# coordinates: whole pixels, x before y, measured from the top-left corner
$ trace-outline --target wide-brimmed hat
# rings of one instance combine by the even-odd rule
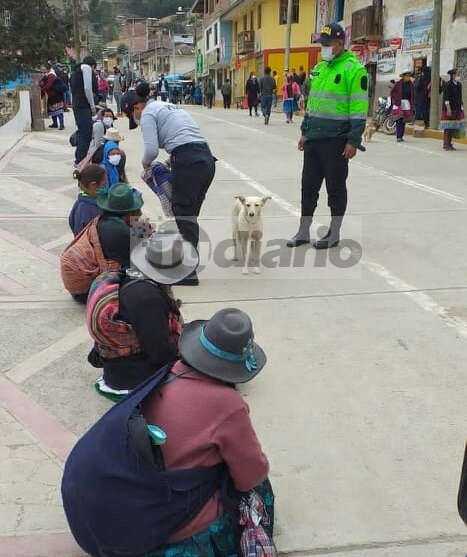
[[[179,347],[181,356],[186,363],[203,374],[232,384],[249,382],[259,373],[266,363],[267,359],[262,349],[253,341],[254,337],[252,322],[248,315],[239,309],[231,308],[219,310],[209,321],[203,320],[194,321],[185,326],[179,341]]]
[[[156,282],[169,285],[178,283],[195,271],[199,263],[199,257],[196,248],[190,243],[184,240],[178,232],[171,232],[169,233],[154,233],[149,239],[141,241],[132,251],[130,257],[132,266],[137,268],[143,274]]]
[[[117,214],[126,214],[136,211],[142,207],[144,203],[141,195],[138,191],[137,194],[128,184],[122,183],[117,183],[106,193],[98,193],[97,200],[98,206],[105,211]]]
[[[104,134],[103,139],[112,141],[117,142],[123,141],[124,137],[121,133],[117,128],[108,128],[105,135]]]

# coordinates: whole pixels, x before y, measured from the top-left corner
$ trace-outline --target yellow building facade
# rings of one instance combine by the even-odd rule
[[[287,0],[239,0],[222,14],[222,21],[232,21],[232,47],[231,76],[234,87],[234,97],[241,97],[244,93],[245,83],[251,71],[255,72],[257,76],[261,76],[265,67],[269,66],[278,73],[278,91],[279,95],[282,86],[286,69],[298,71],[301,65],[307,72],[318,62],[320,47],[312,43],[312,39],[316,26],[316,0],[293,0],[290,59],[289,68],[286,68],[285,55],[287,7]]]

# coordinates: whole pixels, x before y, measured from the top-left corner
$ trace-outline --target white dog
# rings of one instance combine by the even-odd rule
[[[253,196],[247,197],[240,195],[235,197],[232,215],[232,235],[234,246],[234,261],[243,261],[243,274],[248,274],[248,268],[251,258],[254,273],[260,273],[259,263],[260,265],[261,245],[263,230],[263,226],[261,213],[263,207],[270,196],[261,197]]]

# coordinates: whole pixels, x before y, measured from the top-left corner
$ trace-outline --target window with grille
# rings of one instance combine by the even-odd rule
[[[4,10],[4,24],[6,28],[10,28],[11,24],[11,14],[9,10]]]
[[[279,24],[283,25],[287,23],[287,8],[288,0],[280,0],[279,15]],[[299,14],[300,0],[292,0],[292,14],[291,23],[299,23]]]
[[[243,30],[246,31],[248,30],[248,15],[244,15],[243,18]]]
[[[463,49],[460,49],[456,51],[456,62],[455,66],[461,71],[462,79],[465,81],[467,78],[467,48]]]
[[[260,29],[262,24],[262,7],[260,4],[257,8],[257,28]]]

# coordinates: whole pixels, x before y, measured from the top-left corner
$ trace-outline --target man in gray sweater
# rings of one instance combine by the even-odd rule
[[[144,142],[144,151],[142,162],[144,168],[149,168],[158,155],[160,148],[169,153],[172,175],[172,208],[178,228],[183,237],[196,248],[199,240],[199,228],[197,220],[206,194],[215,174],[215,160],[205,139],[200,130],[188,112],[177,106],[157,101],[152,101],[148,99],[149,89],[148,83],[141,83],[126,102],[124,109],[129,118],[133,120],[136,125],[140,125]],[[180,284],[197,285],[199,280],[194,272]]]
[[[261,109],[265,120],[264,121],[265,125],[268,125],[271,113],[272,106],[274,93],[276,92],[277,86],[276,81],[271,75],[271,67],[266,67],[264,71],[264,75],[259,81],[260,94],[261,104]]]

